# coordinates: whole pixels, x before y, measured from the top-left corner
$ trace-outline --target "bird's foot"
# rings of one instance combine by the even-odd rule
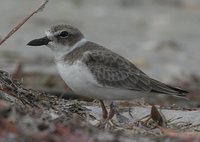
[[[100,120],[99,124],[98,122],[96,126],[97,127],[101,129],[107,129],[111,130],[115,129],[119,129],[121,127],[117,124],[118,123],[111,119],[105,119],[107,120],[103,119],[105,120]]]
[[[142,118],[137,122],[139,122],[144,126],[153,128],[158,126],[167,126],[167,121],[164,115],[159,111],[158,110],[154,105],[152,105],[151,112],[150,114]]]
[[[126,117],[120,114],[118,110],[115,107],[113,103],[112,103],[109,105],[110,109],[110,111],[108,112],[102,100],[100,100],[101,108],[102,108],[102,112],[103,116],[102,114],[103,119],[99,121],[100,122],[95,125],[95,126],[99,128],[108,129],[112,129],[112,130],[114,129],[117,130],[115,129],[119,130],[123,129],[121,124],[124,124],[129,122],[129,119]],[[116,121],[112,119],[115,114],[116,116]]]

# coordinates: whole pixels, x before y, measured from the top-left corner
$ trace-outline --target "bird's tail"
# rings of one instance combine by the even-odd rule
[[[185,97],[187,93],[190,93],[187,91],[177,87],[173,87],[169,85],[167,85],[169,88],[177,92],[177,94],[176,95],[181,97]]]
[[[185,97],[188,92],[188,91],[183,90],[177,87],[173,87],[169,85],[162,83],[153,79],[151,80],[152,92],[162,93],[181,97]]]

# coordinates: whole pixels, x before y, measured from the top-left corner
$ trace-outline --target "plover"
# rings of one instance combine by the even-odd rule
[[[46,33],[44,37],[30,41],[27,45],[34,46],[40,46],[45,45],[49,47],[53,52],[55,57],[55,62],[57,66],[59,72],[62,78],[65,82],[76,94],[100,100],[103,112],[103,118],[107,119],[111,119],[114,114],[114,110],[113,105],[114,104],[110,103],[110,112],[108,113],[103,102],[104,100],[108,100],[111,102],[115,100],[128,100],[132,99],[141,98],[147,96],[153,97],[158,94],[162,94],[174,96],[185,96],[186,91],[179,88],[168,85],[151,78],[138,68],[132,63],[128,60],[123,57],[104,47],[100,45],[90,41],[86,40],[83,34],[76,27],[68,25],[57,25],[51,27]]]

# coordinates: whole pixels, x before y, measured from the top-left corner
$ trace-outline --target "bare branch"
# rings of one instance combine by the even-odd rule
[[[35,14],[42,11],[45,7],[48,2],[48,0],[44,0],[44,1],[40,7],[36,10],[34,11],[22,21],[13,28],[0,42],[0,45],[3,43],[11,36],[26,22],[27,21]]]

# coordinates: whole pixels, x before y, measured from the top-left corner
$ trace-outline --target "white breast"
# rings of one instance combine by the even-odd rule
[[[88,69],[81,61],[77,61],[77,62],[71,65],[70,64],[58,62],[57,65],[58,70],[61,76],[68,86],[76,93],[81,95],[85,95],[88,96],[88,88],[89,90],[93,88],[93,86],[98,86],[98,84],[97,82]]]

